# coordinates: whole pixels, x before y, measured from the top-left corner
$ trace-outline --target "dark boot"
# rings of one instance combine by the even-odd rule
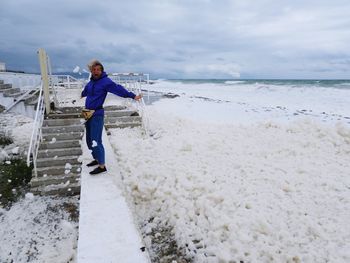
[[[98,162],[95,160],[93,160],[93,161],[87,164],[86,166],[90,167],[93,166],[98,165]]]
[[[102,173],[107,172],[107,171],[106,167],[102,168],[99,166],[98,167],[94,169],[94,170],[89,173],[92,175],[94,175]]]

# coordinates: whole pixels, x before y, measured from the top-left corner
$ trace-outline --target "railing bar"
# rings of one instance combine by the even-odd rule
[[[41,106],[43,100],[42,99],[42,94],[43,88],[41,83],[40,90],[38,100],[36,113],[34,121],[33,129],[30,142],[27,158],[27,165],[29,168],[30,164],[30,155],[32,151],[33,143],[35,135],[36,135],[37,130],[36,126],[38,125],[37,119],[38,121],[39,112],[40,112],[42,107]]]

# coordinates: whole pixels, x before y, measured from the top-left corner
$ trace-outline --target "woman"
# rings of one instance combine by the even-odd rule
[[[102,141],[102,133],[104,125],[104,113],[103,104],[108,92],[110,92],[118,96],[125,98],[131,98],[137,100],[141,100],[141,95],[136,95],[133,93],[128,91],[122,86],[112,81],[104,71],[103,65],[97,60],[93,60],[88,64],[91,74],[90,80],[83,90],[81,96],[86,97],[85,106],[86,109],[94,111],[92,116],[86,122],[86,142],[88,147],[92,152],[93,160],[86,166],[91,167],[97,165],[99,166],[89,173],[93,175],[102,173],[107,171],[105,163],[105,153]]]

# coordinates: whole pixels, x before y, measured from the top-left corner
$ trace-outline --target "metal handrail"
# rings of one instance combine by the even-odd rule
[[[24,73],[4,72],[0,72],[0,79],[4,80],[5,83],[12,84],[12,86],[16,88],[20,88],[22,90],[31,89],[36,86],[40,85],[41,80],[41,76],[37,74]]]
[[[114,73],[112,74],[111,75],[111,79],[122,85],[128,90],[132,91],[137,94],[142,94],[141,86],[143,79],[144,75],[145,76],[147,77],[147,81],[149,81],[149,74],[137,73]],[[148,115],[146,109],[146,105],[144,101],[143,97],[139,100],[141,101],[136,102],[136,107],[141,116],[142,120],[142,126],[147,136],[150,134],[149,125],[149,120]],[[131,103],[129,102],[131,101],[125,101],[126,106]]]
[[[4,80],[5,83],[11,84],[15,87],[23,89],[30,89],[41,84],[41,74],[22,73],[4,72],[0,72],[0,79]],[[83,86],[84,81],[76,78],[70,75],[53,75],[52,73],[50,61],[49,57],[47,58],[48,64],[48,69],[49,73],[50,81],[52,85],[63,86],[67,88],[74,88],[78,87],[79,88]]]
[[[10,106],[6,107],[8,108],[4,111],[5,113],[10,111],[13,107],[19,103],[32,92],[39,89],[40,88],[36,87],[35,88],[27,90],[24,94],[17,98],[16,97],[16,101],[14,101]]]
[[[125,87],[127,90],[137,94],[141,94],[141,90],[140,85],[141,87],[141,82],[138,82],[138,80],[134,78],[129,78],[129,73],[123,73],[128,77],[124,78],[119,78],[124,74],[120,73],[113,73],[110,78],[117,83]],[[145,104],[143,98],[138,102],[136,102],[136,108],[140,114],[142,119],[142,126],[145,131],[145,132],[148,136],[148,123],[149,123],[145,108]],[[130,107],[132,104],[131,100],[125,100],[123,104],[127,107]]]
[[[141,116],[142,120],[142,126],[147,136],[148,134],[149,136],[149,118],[146,109],[146,105],[142,96],[141,99],[137,102],[136,103],[137,110],[138,110]],[[128,82],[129,89],[133,91],[137,94],[142,94],[141,85],[141,81],[135,81],[131,82]]]
[[[42,125],[44,118],[45,109],[44,104],[44,99],[42,95],[43,93],[43,84],[41,84],[40,89],[38,100],[36,113],[33,125],[33,128],[29,147],[27,157],[27,165],[29,168],[30,164],[30,157],[32,156],[35,177],[37,177],[37,169],[36,164],[39,146],[40,146],[40,142],[42,138]]]
[[[77,79],[72,76],[68,75],[52,75],[52,83],[56,86],[62,86],[70,89],[71,88],[82,88],[84,84],[82,80]]]

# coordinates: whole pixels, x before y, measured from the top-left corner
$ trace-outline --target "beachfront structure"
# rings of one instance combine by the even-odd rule
[[[76,95],[78,100],[85,81],[75,79],[70,76],[52,75],[50,61],[45,51],[41,48],[38,53],[40,65],[41,75],[9,72],[0,72],[0,102],[5,108],[5,112],[12,111],[34,118],[33,130],[27,160],[28,165],[33,164],[32,192],[38,194],[79,194],[80,190],[79,180],[82,162],[77,159],[82,152],[79,142],[83,135],[84,127],[80,114],[83,104],[66,106],[63,98],[67,93]],[[131,110],[132,105],[105,106],[105,129],[141,126],[145,127],[141,116],[144,103]],[[149,76],[141,73],[116,74],[117,77],[128,76],[128,79],[122,79],[128,88],[136,93],[141,94],[141,80],[148,80]],[[64,165],[69,163],[70,174]]]
[[[25,91],[1,79],[8,75],[0,74],[0,102],[2,102],[2,98],[10,98],[16,106],[9,103],[5,110],[14,109],[22,104],[26,107],[31,107],[35,114],[31,139],[27,159],[28,165],[33,165],[32,178],[30,184],[32,193],[40,195],[75,195],[81,193],[80,204],[79,234],[77,262],[97,262],[106,261],[111,262],[125,253],[130,261],[143,263],[150,262],[147,253],[139,249],[143,244],[133,222],[132,214],[124,197],[123,192],[114,181],[113,177],[99,177],[97,182],[95,177],[89,177],[88,171],[85,164],[90,153],[85,144],[81,143],[84,133],[84,122],[81,117],[82,105],[68,106],[60,100],[67,93],[74,93],[78,99],[81,92],[81,85],[72,85],[71,78],[52,77],[48,58],[44,50],[40,50],[39,54],[41,71],[41,81],[38,86],[32,86]],[[120,105],[104,106],[105,112],[105,129],[144,126],[140,114],[139,108],[135,109]],[[105,145],[110,165],[109,172],[118,177],[119,169],[115,161],[117,159],[112,148],[105,138]],[[17,79],[27,79],[22,75],[10,75],[12,82],[20,83]],[[139,82],[131,86],[139,89],[137,93],[141,92]],[[108,132],[104,131],[102,135],[106,138]],[[108,209],[98,209],[109,205]],[[94,231],[96,225],[99,226],[98,231]],[[144,102],[138,106],[144,105]]]
[[[6,64],[4,62],[0,62],[0,71],[6,71]]]
[[[127,73],[112,73],[108,76],[112,79],[119,83],[132,82],[144,82],[148,84],[149,84],[149,74],[147,73],[140,73],[131,72]]]

